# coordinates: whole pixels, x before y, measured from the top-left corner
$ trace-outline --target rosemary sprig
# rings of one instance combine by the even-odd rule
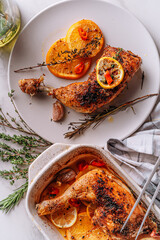
[[[64,135],[65,138],[69,138],[70,139],[77,135],[77,134],[81,134],[92,125],[94,125],[93,128],[94,128],[103,120],[110,115],[112,115],[120,111],[124,110],[129,107],[131,107],[135,104],[139,102],[154,96],[156,96],[159,94],[149,94],[135,99],[131,101],[125,103],[117,107],[110,107],[109,109],[102,111],[103,112],[91,116],[83,119],[81,119],[77,122],[71,122],[69,125],[68,129],[71,129],[71,131],[66,132]]]
[[[5,211],[3,212],[7,213],[17,205],[18,205],[20,201],[24,196],[25,192],[26,193],[28,186],[28,181],[25,182],[27,183],[24,183],[21,187],[16,190],[11,194],[10,193],[8,197],[7,197],[1,201],[0,202],[0,210]]]
[[[43,62],[36,65],[22,68],[16,70],[13,72],[18,73],[24,71],[30,70],[41,67],[52,66],[59,64],[63,64],[69,62],[70,62],[75,59],[83,58],[87,58],[91,55],[93,50],[100,44],[100,40],[102,39],[102,35],[100,32],[100,37],[96,37],[91,40],[91,41],[87,43],[85,47],[78,50],[76,48],[72,50],[61,51],[60,53],[58,52],[57,56],[52,62],[48,63]],[[56,58],[62,57],[65,54],[67,54],[67,59],[65,56],[63,61],[56,60]]]

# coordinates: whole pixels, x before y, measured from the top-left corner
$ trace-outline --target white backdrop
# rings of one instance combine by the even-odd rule
[[[42,240],[44,239],[40,232],[34,227],[32,222],[29,219],[26,213],[25,208],[25,201],[23,200],[18,207],[16,207],[14,211],[6,215],[0,211],[0,239],[7,240]],[[160,33],[159,29],[160,17],[159,11],[160,7],[160,0],[111,0],[107,1],[127,9],[133,13],[145,26],[148,30],[153,38],[160,53]],[[15,114],[12,106],[7,96],[8,94],[7,72],[9,55],[10,55],[10,45],[8,45],[0,50],[0,85],[1,83],[0,92],[0,104],[2,108],[6,111],[10,112],[14,116]],[[56,2],[60,2],[61,1],[51,0],[16,0],[16,1],[21,13],[22,23],[22,27],[36,14],[43,9]],[[0,179],[0,200],[6,197],[10,193],[11,193],[16,186],[12,186],[5,180]],[[1,169],[5,169],[6,163],[0,163]]]

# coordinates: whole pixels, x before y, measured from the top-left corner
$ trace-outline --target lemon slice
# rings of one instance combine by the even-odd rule
[[[97,64],[97,65],[96,69],[97,81],[102,88],[106,89],[110,89],[114,88],[120,84],[124,77],[124,71],[122,66],[118,61],[113,58],[109,57],[103,57],[101,58],[100,58]]]
[[[58,211],[55,213],[51,215],[51,221],[56,227],[61,228],[68,228],[74,225],[77,219],[77,211],[76,207],[69,206],[68,208],[67,208],[63,211]]]

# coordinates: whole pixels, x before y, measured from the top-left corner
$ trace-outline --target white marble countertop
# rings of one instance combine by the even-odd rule
[[[29,219],[26,213],[25,208],[25,201],[23,200],[15,210],[8,214],[0,213],[0,239],[7,240],[36,240],[40,240],[44,239],[44,238]],[[153,38],[157,46],[159,52],[160,54],[160,33],[159,29],[160,17],[159,11],[160,7],[160,0],[109,0],[107,1],[127,9],[133,13],[145,26],[148,30]],[[13,108],[7,96],[8,94],[7,71],[10,52],[10,44],[5,47],[0,49],[0,80],[1,84],[0,97],[0,106],[7,112],[14,114]],[[20,0],[16,0],[16,1],[21,13],[22,23],[22,27],[36,14],[40,11],[52,4],[60,0],[26,0],[28,1]],[[10,193],[11,193],[16,186],[12,186],[5,180],[0,179],[0,199],[4,198]],[[6,164],[1,163],[1,169],[5,168]]]

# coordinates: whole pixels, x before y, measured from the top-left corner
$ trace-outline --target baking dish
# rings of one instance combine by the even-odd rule
[[[26,198],[26,208],[28,215],[44,236],[48,240],[54,239],[55,240],[62,240],[63,238],[55,227],[50,222],[46,217],[39,217],[35,208],[36,203],[38,203],[41,193],[45,188],[52,180],[55,174],[61,169],[70,165],[84,154],[89,153],[101,157],[125,182],[133,191],[137,195],[140,193],[141,189],[130,177],[116,162],[115,160],[108,152],[97,146],[89,145],[76,145],[58,144],[54,144],[40,155],[31,165],[29,169],[29,186]],[[152,206],[152,211],[159,221],[160,219],[160,209],[155,205]],[[145,195],[142,199],[144,203],[148,206],[150,201],[150,199]]]

